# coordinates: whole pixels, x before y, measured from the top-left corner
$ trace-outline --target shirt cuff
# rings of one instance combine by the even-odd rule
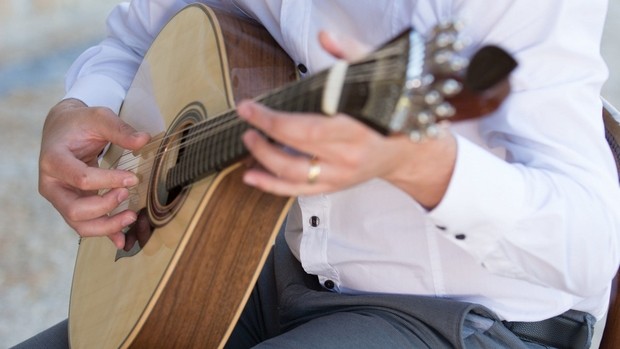
[[[497,246],[496,242],[502,237],[503,232],[512,230],[510,225],[515,226],[519,216],[523,209],[525,194],[525,183],[521,173],[516,165],[512,165],[474,144],[461,136],[456,135],[457,141],[457,159],[451,181],[441,203],[429,213],[429,218],[433,221],[443,234],[482,260],[491,253]]]
[[[113,79],[107,76],[98,74],[92,74],[80,78],[69,88],[64,98],[67,99],[71,98],[80,100],[90,107],[107,107],[111,109],[118,115],[121,105],[126,95],[126,91],[124,87]]]

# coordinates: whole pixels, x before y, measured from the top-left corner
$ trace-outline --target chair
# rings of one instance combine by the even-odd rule
[[[620,269],[613,281],[613,286],[607,318],[600,349],[613,349],[620,348],[620,294],[617,293],[620,280]],[[614,155],[619,175],[620,177],[620,112],[608,103],[607,101],[603,100],[604,105],[603,112],[603,116],[606,134],[606,138]]]

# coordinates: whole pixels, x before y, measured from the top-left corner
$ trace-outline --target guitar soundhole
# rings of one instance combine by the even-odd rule
[[[126,238],[124,248],[116,251],[116,260],[137,255],[147,243],[151,237],[155,228],[167,224],[176,214],[182,205],[190,186],[166,190],[165,180],[169,170],[177,164],[186,151],[191,127],[204,119],[206,114],[200,105],[192,104],[184,109],[175,120],[163,138],[154,159],[152,174],[147,196],[147,207],[139,211],[137,220],[125,233]]]
[[[168,130],[160,146],[155,160],[152,179],[149,190],[148,201],[148,213],[152,225],[156,226],[162,226],[169,222],[175,215],[181,207],[187,192],[191,186],[174,188],[169,190],[166,186],[166,179],[170,170],[186,155],[187,144],[191,143],[191,136],[189,131],[191,127],[204,119],[205,112],[201,106],[196,104],[191,104],[182,111]]]

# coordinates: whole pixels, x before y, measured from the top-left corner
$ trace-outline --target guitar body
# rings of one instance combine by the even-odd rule
[[[257,95],[295,79],[294,66],[263,28],[222,13],[217,13],[202,5],[191,5],[175,16],[161,32],[145,56],[121,109],[120,117],[137,129],[150,132],[157,141],[139,154],[129,154],[112,145],[102,161],[102,166],[136,171],[142,183],[131,190],[132,198],[124,207],[143,212],[144,220],[139,224],[150,226],[148,243],[138,235],[140,248],[120,253],[107,238],[83,238],[80,243],[72,288],[69,316],[69,335],[71,348],[182,347],[216,348],[224,345],[246,302],[291,203],[291,199],[269,195],[244,185],[241,179],[244,168],[238,162],[192,184],[170,198],[157,196],[159,178],[168,161],[174,161],[174,156],[161,157],[161,149],[173,148],[175,136],[186,125],[206,120],[234,107],[235,101]]]

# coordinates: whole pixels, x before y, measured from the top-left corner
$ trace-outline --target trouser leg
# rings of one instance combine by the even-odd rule
[[[25,341],[13,347],[12,349],[69,349],[68,336],[68,321],[64,320],[48,329]]]
[[[445,299],[402,295],[342,295],[327,291],[320,286],[316,277],[305,273],[300,264],[290,252],[281,234],[264,267],[226,347],[230,349],[238,349],[255,347],[263,349],[286,348],[306,349],[315,348],[357,349],[362,348],[497,348],[524,349],[543,347],[536,344],[522,342],[488,311],[484,307]],[[67,320],[14,347],[18,349],[37,348],[68,348]]]
[[[274,268],[279,310],[281,334],[260,344],[255,348],[342,348],[346,349],[373,348],[520,348],[531,348],[503,326],[491,312],[481,306],[445,299],[417,296],[395,295],[343,295],[324,290],[320,285],[316,277],[305,273],[300,264],[290,252],[281,234],[276,242],[274,254]],[[486,327],[476,323],[475,319],[485,319]]]
[[[275,285],[275,281],[273,257],[273,251],[271,251],[262,270],[256,285],[252,291],[251,295],[225,347],[227,349],[239,349],[250,348],[263,341],[279,334],[279,323],[277,294]]]

